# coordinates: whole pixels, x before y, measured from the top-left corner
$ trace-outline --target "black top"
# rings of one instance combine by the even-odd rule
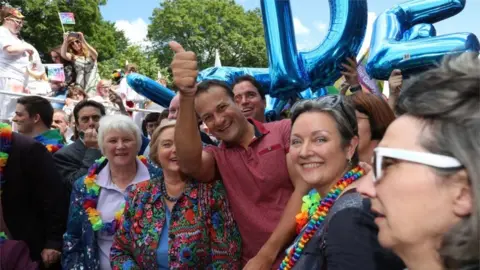
[[[394,270],[398,269],[403,270],[405,267],[403,263],[399,258],[389,251],[381,247],[377,239],[378,228],[374,222],[374,216],[370,209],[370,205],[368,200],[363,200],[359,193],[352,189],[343,194],[335,203],[326,218],[324,226],[320,228],[312,239],[306,245],[302,255],[293,269],[344,270],[381,270],[385,269]]]
[[[90,148],[86,148],[83,142],[79,138],[75,142],[69,145],[65,146],[53,155],[57,169],[61,176],[70,194],[74,182],[81,177],[87,174],[89,167],[93,165],[94,162],[102,156],[100,150]]]
[[[51,155],[43,145],[25,136],[12,132],[12,144],[4,174],[5,183],[2,187],[2,201],[4,220],[13,240],[25,241],[29,248],[32,261],[37,261],[41,259],[40,253],[44,249],[62,250],[62,238],[65,231],[68,212],[68,197],[60,176],[56,169]]]

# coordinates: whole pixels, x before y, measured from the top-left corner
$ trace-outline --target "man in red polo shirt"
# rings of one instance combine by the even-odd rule
[[[176,53],[171,66],[175,83],[179,89],[180,107],[177,118],[175,143],[181,169],[199,181],[208,182],[221,177],[226,188],[233,213],[242,235],[243,245],[242,259],[246,269],[271,269],[272,265],[278,266],[284,255],[284,248],[292,241],[295,234],[295,216],[300,209],[302,196],[308,192],[309,188],[304,182],[296,178],[291,180],[287,171],[289,141],[291,125],[289,120],[263,124],[255,120],[245,118],[233,99],[233,94],[229,86],[219,81],[206,81],[196,86],[197,68],[196,55],[192,52],[185,52],[180,44],[173,42],[169,45]],[[208,147],[203,150],[196,122],[196,114],[198,114],[214,136],[223,142],[220,147]]]

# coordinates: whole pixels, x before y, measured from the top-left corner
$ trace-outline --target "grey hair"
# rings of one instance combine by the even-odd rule
[[[439,252],[446,269],[469,269],[473,266],[478,269],[480,258],[479,218],[480,214],[480,168],[478,164],[480,157],[480,62],[477,53],[465,53],[456,58],[447,57],[439,67],[421,74],[407,82],[398,99],[396,106],[397,113],[410,115],[422,120],[424,126],[418,141],[426,150],[430,152],[454,157],[460,161],[467,173],[473,196],[473,211],[445,234]],[[447,181],[448,177],[455,174],[459,170],[449,171],[434,169],[438,176]]]
[[[335,121],[342,140],[342,146],[345,147],[350,143],[352,139],[356,136],[358,137],[358,126],[354,107],[350,103],[345,101],[341,95],[331,95],[315,99],[308,99],[299,101],[295,103],[291,110],[291,118],[292,126],[300,115],[307,112],[324,112],[329,114]],[[351,165],[356,166],[359,162],[358,148],[357,150],[356,148],[354,154],[351,160]]]
[[[118,114],[114,115],[105,116],[100,119],[98,133],[98,144],[102,154],[104,154],[103,145],[103,140],[107,133],[113,130],[129,133],[133,134],[136,139],[137,143],[137,152],[139,152],[142,145],[142,141],[141,132],[139,128],[133,121],[129,116],[123,115]]]

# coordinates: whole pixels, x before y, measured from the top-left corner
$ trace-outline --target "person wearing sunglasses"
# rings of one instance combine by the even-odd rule
[[[331,270],[346,269],[403,269],[403,263],[396,257],[382,248],[376,239],[377,233],[373,220],[373,216],[369,209],[364,209],[362,198],[356,190],[356,180],[364,176],[364,169],[359,166],[359,154],[357,149],[359,142],[358,127],[354,108],[351,103],[344,101],[343,95],[333,95],[315,99],[303,100],[296,103],[292,109],[292,127],[289,152],[296,171],[300,174],[301,178],[311,186],[316,189],[304,198],[301,213],[296,216],[298,237],[286,251],[286,255],[279,269],[327,269]]]
[[[82,32],[72,32],[64,34],[64,41],[61,48],[61,56],[68,61],[73,63],[76,76],[76,83],[82,87],[88,95],[92,97],[96,95],[96,87],[100,79],[97,63],[98,53],[86,40]]]
[[[2,6],[0,10],[0,89],[5,91],[18,92],[23,93],[27,92],[28,78],[26,71],[29,66],[35,54],[35,60],[39,59],[38,53],[34,47],[21,39],[19,34],[23,26],[24,17],[19,10],[9,6]],[[8,121],[15,110],[16,100],[13,96],[4,95],[0,95],[0,121]],[[41,68],[41,62],[37,67]]]
[[[448,58],[437,68],[421,74],[406,83],[397,100],[396,111],[399,116],[390,126],[375,152],[372,173],[373,182],[363,182],[358,188],[361,193],[371,198],[372,209],[376,214],[375,222],[379,228],[378,238],[381,245],[394,251],[405,263],[409,270],[426,269],[432,270],[451,269],[479,269],[480,245],[479,224],[480,158],[480,62],[477,53],[465,53],[456,58]]]

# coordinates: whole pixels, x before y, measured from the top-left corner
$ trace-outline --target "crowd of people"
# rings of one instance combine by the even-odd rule
[[[66,107],[60,109],[43,97],[34,95],[13,99],[15,132],[5,118],[0,127],[0,269],[334,269],[408,269],[413,270],[480,269],[479,202],[480,170],[477,165],[480,155],[480,61],[474,52],[446,58],[441,65],[404,81],[400,70],[393,70],[389,83],[391,96],[387,99],[362,91],[353,61],[347,61],[344,90],[341,94],[296,101],[286,119],[269,122],[265,120],[266,94],[255,78],[247,75],[236,78],[232,85],[216,80],[197,81],[197,56],[174,41],[169,45],[175,54],[171,66],[175,86],[178,92],[164,112],[147,114],[139,126],[125,108],[125,102],[138,99],[125,81],[119,83],[125,86],[121,92],[112,91],[112,82],[96,76],[96,52],[80,33],[65,36],[64,44],[51,52],[52,59],[71,66],[69,80],[76,83],[68,90]],[[3,15],[0,30],[0,88],[13,84],[27,88],[19,76],[4,75],[11,57],[18,65],[34,50],[14,37],[21,27],[23,16],[16,10]],[[135,66],[129,66],[125,72],[135,72]]]

